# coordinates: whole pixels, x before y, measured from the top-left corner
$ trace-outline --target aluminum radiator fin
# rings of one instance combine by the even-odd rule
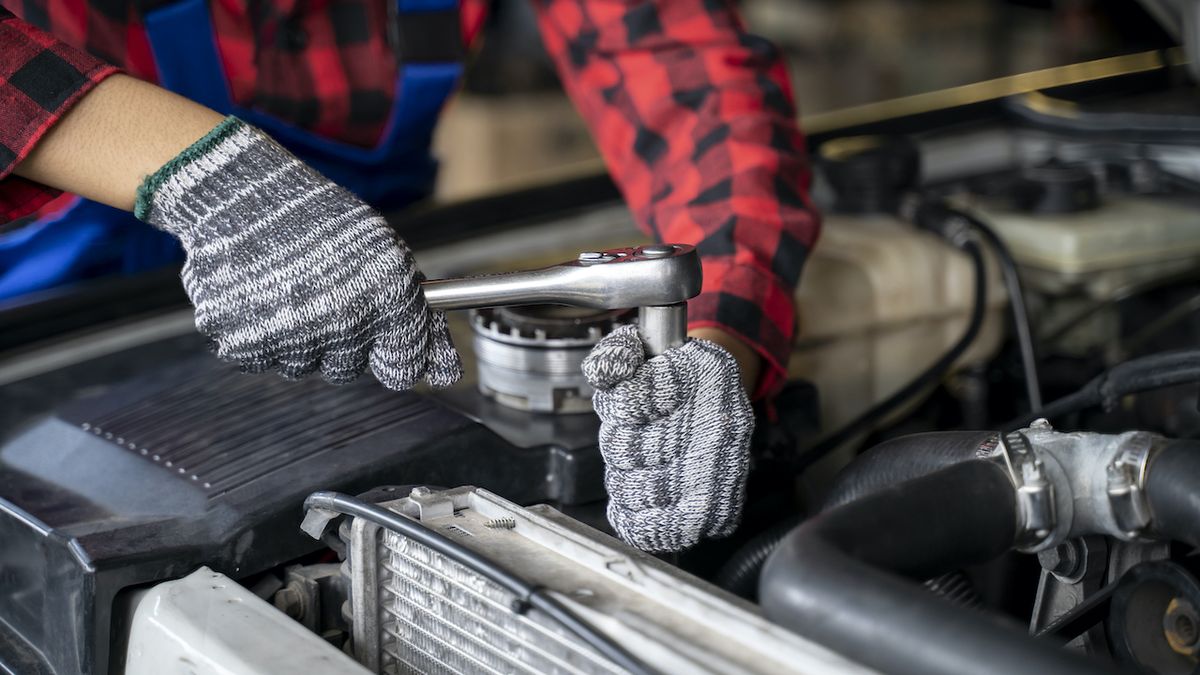
[[[654,672],[716,675],[849,674],[866,672],[842,657],[764,619],[757,608],[655,558],[635,550],[546,506],[520,507],[483,489],[462,487],[445,490],[415,488],[408,497],[379,504],[449,538],[500,567],[554,594],[564,606],[646,663]],[[351,625],[353,653],[366,668],[389,675],[497,675],[614,675],[623,671],[536,609],[520,613],[510,593],[454,559],[363,518],[352,518],[339,529],[346,546],[350,602],[345,613]]]
[[[621,673],[604,659],[558,627],[545,625],[529,615],[521,615],[512,611],[516,597],[463,566],[419,544],[389,532],[383,532],[378,553],[380,591],[379,620],[384,636],[380,645],[380,672],[390,674],[492,673],[508,675],[584,675]]]

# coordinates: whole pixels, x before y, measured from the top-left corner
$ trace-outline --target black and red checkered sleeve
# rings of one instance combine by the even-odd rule
[[[115,72],[116,68],[70,46],[16,18],[6,10],[0,7],[0,223],[31,213],[58,195],[58,191],[10,174],[14,168],[72,105],[104,78]]]
[[[767,365],[755,396],[769,395],[783,385],[796,322],[793,294],[805,259],[818,234],[819,221],[808,199],[809,169],[787,75],[777,48],[747,31],[729,0],[536,0],[543,38],[567,90],[591,128],[607,164],[640,226],[661,241],[695,244],[702,255],[705,278],[702,294],[689,304],[690,327],[717,327],[737,336],[758,350]]]

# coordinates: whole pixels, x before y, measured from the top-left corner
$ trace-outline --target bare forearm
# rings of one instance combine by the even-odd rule
[[[689,335],[714,342],[728,351],[735,359],[739,365],[742,385],[751,396],[754,392],[762,370],[763,360],[754,349],[744,342],[725,331],[715,328],[697,328],[689,331]]]
[[[220,114],[161,88],[125,75],[115,75],[106,79],[82,99],[47,133],[24,161],[14,169],[17,175],[121,209],[133,210],[138,187],[144,179],[200,138],[223,119]]]

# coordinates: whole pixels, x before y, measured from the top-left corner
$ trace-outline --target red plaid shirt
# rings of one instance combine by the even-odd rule
[[[533,0],[545,44],[570,95],[587,122],[639,225],[660,240],[696,244],[704,259],[704,292],[690,303],[690,326],[723,328],[753,346],[768,363],[757,393],[773,393],[782,382],[796,324],[792,296],[805,258],[818,233],[818,220],[807,198],[809,173],[789,83],[776,48],[746,31],[729,0]],[[397,64],[386,38],[386,3],[361,0],[212,0],[211,5],[219,50],[235,102],[264,110],[321,135],[360,145],[372,145],[379,137],[391,107]],[[157,71],[133,0],[1,0],[15,15],[0,11],[0,215],[9,220],[30,213],[56,195],[51,189],[9,175],[45,132],[78,99],[117,68],[154,82]],[[462,0],[462,29],[466,45],[473,43],[485,13],[484,0]]]

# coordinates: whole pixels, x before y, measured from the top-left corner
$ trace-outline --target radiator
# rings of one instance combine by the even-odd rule
[[[381,505],[453,538],[530,581],[550,589],[564,604],[651,666],[664,673],[866,672],[836,654],[764,620],[751,605],[545,506],[522,508],[481,489],[465,487],[442,491],[416,490],[408,497]],[[370,670],[391,675],[456,673],[611,675],[624,672],[538,611],[517,612],[513,595],[469,569],[424,546],[363,519],[353,519],[343,532],[347,542],[346,572],[350,581],[349,615],[354,656]]]

